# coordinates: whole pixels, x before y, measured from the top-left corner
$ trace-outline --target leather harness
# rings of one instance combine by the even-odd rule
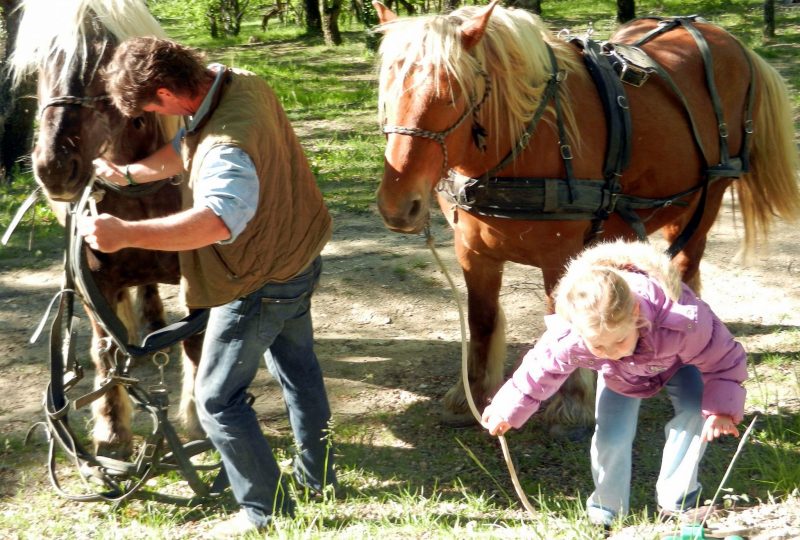
[[[748,154],[754,96],[753,67],[749,60],[750,80],[744,114],[742,151],[738,157],[730,157],[727,141],[728,131],[713,75],[713,60],[706,40],[692,23],[703,20],[696,16],[660,19],[658,25],[632,45],[608,42],[598,43],[586,37],[572,39],[571,43],[581,49],[586,66],[595,84],[606,116],[607,140],[602,179],[575,179],[571,163],[572,155],[558,98],[558,84],[564,80],[550,46],[551,74],[539,106],[517,143],[498,165],[477,178],[470,178],[450,170],[437,186],[437,190],[456,207],[481,215],[522,220],[591,220],[592,228],[584,243],[594,242],[602,232],[605,220],[616,211],[632,228],[640,240],[646,240],[647,235],[644,224],[635,210],[658,209],[673,205],[688,206],[684,198],[700,191],[700,201],[685,228],[666,250],[672,258],[684,247],[697,228],[702,217],[709,184],[723,178],[737,178],[749,170]],[[662,198],[645,198],[623,193],[620,179],[630,161],[632,127],[624,84],[641,87],[653,73],[663,80],[681,101],[684,113],[691,127],[695,145],[707,163],[700,183],[693,188]],[[679,27],[684,28],[694,38],[703,60],[707,85],[717,119],[721,162],[712,166],[708,161],[697,126],[686,99],[668,73],[640,47],[663,33]],[[518,177],[500,177],[495,174],[512,162],[526,147],[550,99],[554,104],[560,152],[565,171],[564,178]]]
[[[135,336],[129,336],[127,330],[98,288],[87,263],[87,251],[82,238],[77,232],[77,217],[92,205],[93,183],[89,183],[78,203],[71,204],[66,219],[66,239],[63,286],[55,296],[31,339],[33,343],[42,331],[52,308],[58,302],[55,316],[51,325],[49,345],[51,377],[44,398],[45,421],[49,442],[48,470],[51,483],[60,495],[75,501],[107,501],[117,504],[129,499],[153,500],[175,504],[192,505],[217,495],[225,486],[228,479],[221,473],[210,486],[198,474],[199,470],[217,470],[221,464],[197,465],[190,458],[213,448],[207,439],[182,443],[168,417],[168,393],[163,383],[143,388],[140,380],[129,374],[133,357],[163,354],[159,351],[204,330],[208,317],[208,310],[195,310],[182,320],[146,336],[140,345],[130,342]],[[137,407],[149,414],[153,425],[152,431],[143,441],[134,460],[126,461],[99,455],[85,448],[69,424],[69,413],[92,403],[118,386],[123,386]],[[122,354],[112,359],[109,375],[94,390],[71,399],[68,395],[84,375],[75,350],[77,335],[74,303],[76,297],[80,298],[109,336],[108,346],[113,342]],[[81,494],[66,491],[60,484],[56,468],[56,442],[74,464],[83,480],[93,480],[100,488],[98,492]],[[169,471],[178,471],[194,492],[194,496],[184,497],[143,489],[148,479]]]

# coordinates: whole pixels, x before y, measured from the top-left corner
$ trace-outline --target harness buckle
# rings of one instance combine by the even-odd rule
[[[725,138],[727,138],[729,133],[728,130],[727,124],[726,122],[722,122],[718,125],[719,133],[720,137]]]
[[[571,160],[573,159],[573,155],[571,151],[571,148],[569,144],[562,144],[560,147],[560,152],[562,159],[567,160]]]
[[[622,66],[619,75],[621,81],[634,87],[638,88],[644,85],[650,77],[651,71],[626,61],[623,61],[619,63]],[[617,58],[622,58],[618,54]]]
[[[754,124],[752,119],[749,119],[744,122],[744,131],[748,134],[753,134],[754,130]]]

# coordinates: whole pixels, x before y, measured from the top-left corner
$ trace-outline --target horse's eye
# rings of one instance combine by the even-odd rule
[[[132,121],[133,125],[136,129],[140,129],[144,126],[145,122],[144,118],[140,116],[139,117],[135,117]]]

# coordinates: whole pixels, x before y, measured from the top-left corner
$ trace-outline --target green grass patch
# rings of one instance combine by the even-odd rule
[[[0,258],[5,268],[21,267],[36,268],[50,265],[63,249],[63,228],[58,222],[50,207],[47,205],[45,196],[40,194],[38,201],[25,215],[11,235],[7,244],[0,247]],[[23,203],[36,187],[32,174],[17,172],[12,184],[0,184],[0,235],[5,234]]]

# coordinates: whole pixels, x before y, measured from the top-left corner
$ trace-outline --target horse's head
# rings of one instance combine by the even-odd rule
[[[416,233],[427,223],[432,190],[449,168],[463,163],[477,141],[474,134],[475,118],[490,89],[489,80],[478,60],[467,53],[482,38],[495,3],[467,18],[439,16],[400,20],[387,7],[375,2],[384,35],[380,51],[380,112],[387,137],[384,174],[377,195],[378,207],[387,227],[397,232]]]
[[[32,157],[32,162],[36,179],[45,189],[50,198],[57,201],[70,201],[78,197],[93,173],[92,161],[104,151],[107,141],[112,140],[112,131],[116,131],[124,122],[122,116],[110,102],[97,68],[105,64],[112,48],[107,41],[91,40],[85,58],[73,57],[67,67],[63,65],[66,60],[64,52],[54,55],[38,71],[38,97],[40,105],[39,129]],[[90,66],[90,71],[85,72],[82,66]]]
[[[128,20],[141,24],[152,22],[153,28],[159,29],[154,19],[135,3],[111,3],[98,0],[83,0],[76,2],[52,2],[44,0],[25,0],[22,4],[23,13],[11,65],[17,82],[30,72],[38,75],[39,125],[32,161],[35,177],[53,201],[72,201],[78,197],[94,173],[93,160],[102,154],[113,161],[125,163],[133,157],[142,157],[155,149],[160,135],[156,117],[127,119],[111,104],[102,76],[102,69],[110,60],[119,41],[127,35],[122,22]],[[137,17],[120,10],[124,8],[137,10]],[[145,26],[137,31],[150,32]]]

